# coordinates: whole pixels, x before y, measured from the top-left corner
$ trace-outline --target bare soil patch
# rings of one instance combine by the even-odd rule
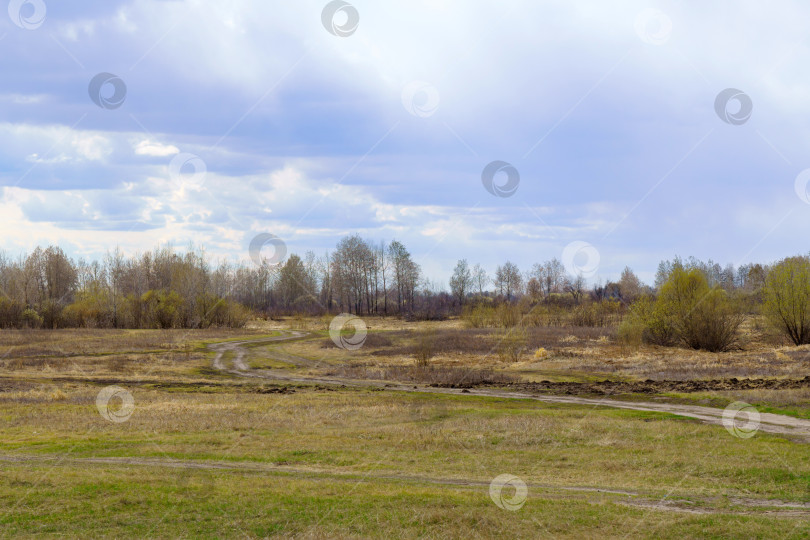
[[[544,392],[572,395],[610,395],[630,393],[647,394],[657,394],[670,392],[685,393],[712,391],[726,391],[763,389],[776,390],[810,388],[810,375],[800,379],[739,379],[735,378],[723,379],[681,381],[677,380],[613,381],[608,380],[592,382],[554,382],[550,381],[530,382],[513,382],[499,385],[486,382],[475,384],[463,384],[445,387],[468,388],[479,386],[500,386],[521,391]]]

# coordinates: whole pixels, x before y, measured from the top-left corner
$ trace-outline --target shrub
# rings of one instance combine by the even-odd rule
[[[494,326],[495,314],[495,309],[490,306],[482,304],[476,305],[465,308],[462,318],[470,328],[482,328]]]
[[[12,300],[8,298],[0,298],[0,327],[4,328],[19,327],[22,319],[22,314],[24,310],[24,305],[20,302]]]
[[[21,318],[25,327],[30,328],[40,328],[43,323],[43,318],[34,310],[30,308],[26,308],[21,314]]]
[[[788,336],[794,344],[798,345],[810,343],[810,260],[806,257],[793,257],[782,260],[771,269],[766,279],[764,311],[766,316],[773,326]]]
[[[570,313],[568,320],[569,324],[573,326],[592,327],[602,327],[616,324],[621,315],[622,305],[618,300],[603,299],[602,301],[584,302],[569,309]]]
[[[544,307],[540,305],[536,305],[530,309],[530,311],[523,316],[523,325],[527,327],[537,327],[545,325],[548,318],[548,310]]]
[[[496,349],[499,357],[502,361],[517,362],[520,358],[527,345],[527,340],[526,329],[519,327],[515,327],[510,329],[505,329],[501,334]]]
[[[593,304],[580,304],[574,308],[571,314],[570,321],[573,326],[596,326],[596,311]]]
[[[662,287],[657,303],[656,309],[661,309],[663,318],[670,321],[676,337],[684,344],[695,349],[703,349],[713,352],[727,351],[738,346],[738,331],[743,319],[738,307],[732,304],[726,292],[718,286],[710,288],[704,273],[697,269],[687,271],[683,269],[675,269]]]
[[[88,327],[100,327],[105,326],[112,317],[107,312],[108,297],[105,293],[97,288],[77,293],[74,302],[67,306],[63,313],[66,323],[71,326]]]
[[[150,290],[141,297],[141,301],[145,306],[146,318],[149,327],[165,329],[176,327],[180,325],[180,312],[184,302],[182,297],[176,291],[170,290]]]
[[[646,327],[644,323],[640,319],[628,317],[619,327],[617,333],[618,340],[625,345],[637,348],[644,342],[647,342],[644,338]]]
[[[740,308],[720,287],[710,288],[704,274],[695,268],[689,271],[676,267],[662,286],[658,298],[654,300],[648,296],[642,297],[631,307],[629,315],[619,328],[619,337],[625,344],[633,344],[639,341],[666,346],[680,343],[691,348],[719,352],[736,348],[739,343],[739,329],[743,319]]]
[[[619,327],[618,334],[621,341],[629,345],[638,346],[641,342],[661,346],[670,346],[675,344],[677,340],[672,320],[662,304],[658,303],[650,296],[642,296],[631,306],[629,314]]]
[[[63,307],[57,302],[50,300],[44,300],[40,307],[39,312],[43,320],[42,325],[46,328],[50,328],[54,329],[65,324],[62,317]]]
[[[420,333],[417,339],[416,348],[414,354],[416,361],[416,366],[422,368],[427,367],[431,358],[435,355],[434,350],[435,332],[431,330],[427,330]]]
[[[508,303],[502,303],[497,307],[496,320],[499,327],[506,328],[513,328],[521,324],[522,320],[522,315],[518,306]]]

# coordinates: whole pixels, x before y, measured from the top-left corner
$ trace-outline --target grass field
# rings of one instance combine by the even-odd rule
[[[473,395],[391,391],[375,385],[307,382],[302,379],[352,371],[373,374],[386,367],[408,374],[417,324],[374,319],[366,345],[356,352],[329,347],[322,321],[311,321],[311,333],[302,339],[223,350],[223,370],[212,369],[215,354],[206,343],[277,337],[285,325],[263,323],[242,331],[44,331],[0,334],[3,370],[0,380],[0,534],[84,537],[260,537],[277,535],[307,537],[598,537],[686,538],[693,537],[798,538],[810,536],[810,444],[793,438],[757,433],[751,438],[733,437],[725,428],[670,414]],[[530,353],[518,363],[503,363],[485,350],[492,336],[472,336],[454,320],[433,327],[442,340],[432,359],[433,375],[457,368],[483,370],[515,380],[644,380],[645,366],[660,350],[621,351],[611,339],[567,329],[563,335],[533,336],[551,355],[538,361]],[[677,358],[678,372],[688,365],[716,365],[722,377],[738,377],[759,358],[776,358],[771,372],[762,364],[753,372],[774,377],[803,376],[801,353],[761,345],[735,355],[664,351],[662,358]],[[808,390],[794,389],[787,393],[765,390],[646,395],[645,399],[701,403],[722,407],[737,399],[806,417]],[[117,385],[131,396],[131,406],[116,397],[100,410],[97,401],[101,389]],[[236,366],[243,351],[250,372],[290,374],[289,380],[240,376]],[[501,475],[518,477],[497,494]]]

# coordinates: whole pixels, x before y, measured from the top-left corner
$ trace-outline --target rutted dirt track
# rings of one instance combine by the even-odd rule
[[[301,477],[358,483],[373,481],[378,482],[430,484],[457,488],[486,489],[491,483],[484,480],[411,475],[396,475],[375,472],[347,473],[264,463],[236,462],[204,462],[200,461],[156,458],[108,457],[79,458],[51,455],[0,455],[0,463],[43,463],[50,467],[79,466],[106,466],[161,467],[193,471],[238,472],[248,474],[265,473],[290,474]],[[667,497],[657,498],[651,493],[590,487],[528,483],[527,488],[544,492],[546,497],[570,498],[575,496],[590,499],[597,497],[607,497],[620,504],[647,509],[696,514],[713,514],[717,513],[739,515],[761,514],[784,518],[810,517],[810,503],[744,498],[724,498],[720,499],[700,497],[687,500]],[[211,483],[205,496],[214,497],[215,484]],[[722,508],[717,507],[718,503],[724,504]]]
[[[542,389],[542,383],[514,385],[519,391],[490,388],[446,388],[409,384],[330,377],[308,377],[293,375],[283,370],[271,369],[250,369],[245,362],[247,351],[243,346],[251,344],[271,344],[305,337],[307,333],[291,331],[276,337],[211,344],[209,348],[217,353],[213,363],[214,368],[239,376],[294,382],[380,388],[388,391],[424,392],[494,397],[512,399],[529,399],[551,403],[560,403],[666,413],[696,419],[708,424],[723,425],[723,409],[710,407],[651,402],[622,401],[605,398],[597,399],[566,395],[541,394],[536,391]],[[810,421],[778,414],[761,413],[759,431],[786,436],[805,442],[810,442]],[[280,361],[304,367],[316,367],[318,362],[269,349],[265,352]],[[225,352],[231,352],[233,365],[230,369],[224,365]]]

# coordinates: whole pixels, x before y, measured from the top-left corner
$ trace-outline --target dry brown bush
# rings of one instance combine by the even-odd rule
[[[431,330],[425,330],[419,334],[416,342],[414,356],[416,360],[416,366],[420,368],[428,367],[430,359],[435,355],[435,331]]]
[[[496,347],[497,352],[500,359],[505,362],[518,362],[527,347],[527,334],[525,329],[519,327],[515,327],[502,332]]]

